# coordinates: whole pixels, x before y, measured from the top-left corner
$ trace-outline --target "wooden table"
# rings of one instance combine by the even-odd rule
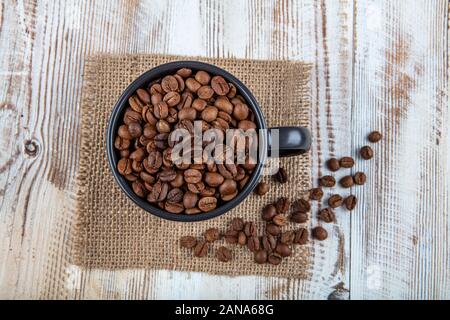
[[[362,0],[206,1],[46,1],[2,0],[0,11],[0,298],[120,298],[315,299],[381,299],[385,298],[450,299],[449,205],[450,167],[449,145],[448,0]],[[366,143],[366,135],[372,128],[384,132],[383,143],[376,146],[377,160],[361,163],[359,167],[368,173],[368,185],[353,190],[361,202],[352,214],[339,214],[337,224],[327,225],[331,237],[327,241],[313,244],[314,257],[310,280],[215,276],[203,274],[147,270],[104,271],[100,270],[81,270],[65,258],[70,237],[69,221],[73,219],[75,204],[75,180],[80,149],[80,99],[85,58],[96,52],[121,53],[157,53],[274,59],[299,59],[314,63],[311,81],[313,150],[313,177],[322,174],[325,160],[332,156],[355,155],[358,148]]]

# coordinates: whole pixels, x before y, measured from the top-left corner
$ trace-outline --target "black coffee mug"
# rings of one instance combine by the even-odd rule
[[[111,170],[118,184],[128,197],[141,208],[154,215],[169,220],[189,222],[205,220],[220,216],[237,206],[253,191],[260,179],[264,164],[268,156],[277,152],[279,157],[293,156],[302,154],[310,150],[311,140],[309,129],[302,127],[281,127],[271,128],[267,130],[267,135],[260,135],[258,143],[259,149],[259,157],[257,164],[245,186],[233,200],[224,203],[212,211],[193,215],[169,213],[139,197],[134,192],[130,184],[117,170],[117,164],[120,158],[119,152],[113,147],[118,128],[122,124],[124,112],[128,106],[128,100],[139,88],[143,88],[153,81],[173,73],[182,68],[188,68],[194,71],[203,70],[212,75],[220,75],[235,86],[239,94],[244,98],[254,114],[256,124],[258,129],[267,129],[264,117],[258,102],[247,87],[235,77],[226,71],[214,65],[196,61],[175,61],[158,66],[141,75],[126,88],[115,105],[111,114],[107,130],[106,143],[108,159]],[[277,150],[272,149],[272,129],[278,129],[279,143]]]

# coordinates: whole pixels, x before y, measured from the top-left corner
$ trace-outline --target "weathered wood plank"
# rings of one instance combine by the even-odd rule
[[[353,146],[355,150],[366,143],[366,135],[370,129],[378,129],[384,133],[383,142],[374,147],[376,158],[360,164],[358,169],[368,173],[368,184],[363,188],[354,188],[361,201],[357,211],[352,216],[351,298],[448,299],[450,290],[449,273],[449,230],[448,121],[448,1],[431,1],[360,1],[357,6],[354,96],[352,129],[353,133]]]

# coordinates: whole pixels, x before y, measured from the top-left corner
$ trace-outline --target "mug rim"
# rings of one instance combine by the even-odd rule
[[[197,214],[189,215],[184,213],[178,214],[169,212],[160,208],[137,196],[132,189],[131,184],[117,171],[117,163],[119,159],[118,153],[114,147],[114,142],[118,126],[121,124],[123,114],[128,105],[128,100],[139,88],[146,87],[149,83],[166,75],[175,73],[178,69],[187,68],[194,70],[194,71],[203,70],[213,75],[218,75],[223,77],[229,82],[233,84],[252,110],[255,116],[255,120],[258,129],[267,129],[267,127],[264,116],[258,102],[249,89],[240,80],[230,73],[221,68],[211,64],[203,62],[186,60],[163,63],[145,72],[139,76],[124,90],[115,104],[112,110],[108,123],[106,135],[106,143],[108,163],[116,182],[124,193],[138,206],[149,213],[161,218],[173,221],[192,222],[208,220],[223,215],[238,205],[253,191],[260,179],[262,170],[267,158],[267,138],[266,134],[259,135],[258,150],[258,160],[256,166],[251,175],[248,182],[235,198],[208,212],[202,212]]]

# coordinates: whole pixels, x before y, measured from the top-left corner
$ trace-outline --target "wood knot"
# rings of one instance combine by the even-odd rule
[[[39,152],[39,145],[37,141],[33,140],[25,140],[24,143],[24,151],[28,156],[32,157],[36,157]]]

